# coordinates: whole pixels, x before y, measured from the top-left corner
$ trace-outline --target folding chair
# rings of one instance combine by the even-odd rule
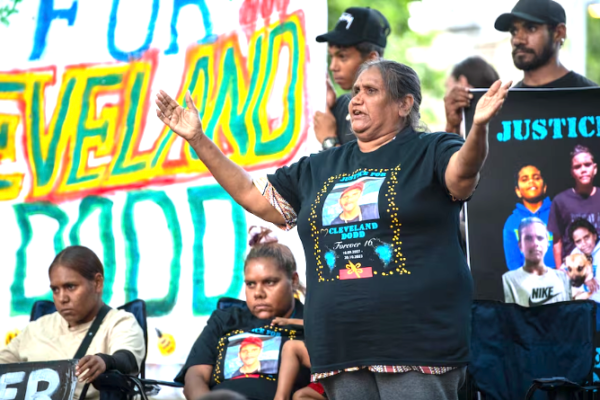
[[[467,399],[508,400],[529,398],[537,400],[546,398],[565,399],[572,395],[593,395],[596,388],[590,386],[595,354],[594,340],[596,332],[596,303],[592,301],[573,301],[557,303],[531,308],[494,301],[475,301],[472,307],[472,334],[471,338],[472,360],[468,367]],[[551,392],[546,396],[537,389]]]

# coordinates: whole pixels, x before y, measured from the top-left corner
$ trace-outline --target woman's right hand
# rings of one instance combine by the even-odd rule
[[[478,100],[473,118],[473,125],[486,126],[490,121],[500,110],[507,96],[509,90],[512,84],[512,80],[502,84],[502,80],[497,80],[483,96]]]
[[[199,139],[204,135],[201,122],[198,111],[188,91],[184,97],[189,108],[185,109],[180,105],[166,93],[160,90],[156,97],[157,113],[158,118],[175,133],[188,141],[195,139]]]

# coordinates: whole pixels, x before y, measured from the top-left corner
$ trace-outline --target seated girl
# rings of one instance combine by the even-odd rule
[[[249,243],[252,247],[246,259],[244,268],[245,290],[247,308],[232,307],[228,309],[214,311],[194,345],[183,368],[174,380],[184,384],[184,395],[189,400],[197,400],[211,390],[226,389],[239,393],[250,399],[272,400],[276,394],[281,349],[286,342],[302,338],[303,330],[302,326],[295,326],[293,321],[283,326],[274,326],[271,321],[275,318],[303,319],[303,304],[294,298],[294,294],[299,287],[299,280],[294,258],[289,248],[268,237],[270,230],[262,228],[260,232],[254,235]],[[299,388],[308,384],[310,371],[306,370],[295,386]]]
[[[57,311],[29,323],[20,335],[13,339],[6,348],[0,351],[0,364],[12,363],[61,360],[74,358],[92,323],[104,305],[102,298],[104,279],[104,272],[102,264],[96,255],[88,248],[81,246],[70,246],[59,252],[49,268],[50,286]],[[94,381],[103,372],[116,369],[125,374],[134,374],[138,372],[146,353],[143,332],[133,315],[125,311],[110,309],[106,314],[87,350],[86,355],[79,360],[76,371],[78,382],[74,397],[78,399],[84,384]],[[90,385],[86,398],[99,398],[99,393]]]

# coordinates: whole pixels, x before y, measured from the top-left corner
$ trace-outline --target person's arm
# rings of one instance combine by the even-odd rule
[[[485,95],[481,97],[477,104],[471,129],[463,146],[451,156],[445,174],[445,182],[449,192],[454,198],[461,199],[466,199],[470,197],[474,190],[479,180],[479,173],[487,156],[488,150],[488,125],[491,118],[497,114],[501,108],[512,82],[509,82],[503,85],[501,81],[496,81]]]
[[[328,138],[337,138],[337,123],[335,117],[332,112],[337,100],[336,95],[328,75],[326,82],[327,89],[326,102],[327,107],[325,112],[317,111],[313,118],[313,123],[316,137],[319,143],[323,144],[324,140]]]
[[[329,108],[326,112],[317,111],[314,116],[313,121],[315,133],[317,139],[322,145],[325,139],[332,138],[337,138],[337,123],[335,117]]]
[[[274,400],[289,400],[293,389],[294,384],[300,370],[301,364],[310,369],[310,363],[307,351],[303,341],[295,340],[291,340],[284,343],[281,353],[281,362],[278,375],[277,384],[277,391]]]
[[[174,132],[186,140],[209,170],[215,179],[236,202],[251,213],[269,222],[281,226],[287,224],[283,217],[262,195],[256,188],[249,174],[242,168],[227,158],[215,144],[204,134],[198,112],[189,93],[186,93],[186,102],[189,108],[185,109],[162,90],[157,95],[156,103],[158,107],[157,114],[158,118]]]
[[[555,235],[554,238],[553,249],[552,249],[554,257],[555,263],[555,268],[559,270],[562,265],[562,258],[563,244],[561,238],[557,238]]]
[[[116,369],[123,373],[137,373],[146,354],[146,350],[143,332],[134,315],[125,311],[120,310],[104,323],[110,322],[113,326],[108,330],[107,345],[107,349],[101,352],[113,358],[113,360],[106,359],[101,357],[106,364],[107,370]],[[131,359],[125,354],[130,353],[136,365],[131,366]],[[128,353],[119,353],[124,351]]]
[[[142,362],[146,353],[143,332],[136,319],[131,313],[118,310],[116,314],[112,314],[102,323],[111,324],[107,331],[107,336],[104,342],[108,344],[103,351],[94,355],[86,355],[80,359],[76,368],[76,375],[80,381],[88,383],[93,381],[101,374],[107,371],[116,370],[124,374],[135,374],[139,371]]]
[[[124,374],[136,374],[138,370],[137,360],[131,351],[125,350],[118,350],[112,355],[105,354],[99,353],[95,355],[99,356],[103,360],[106,366],[107,371],[113,370],[117,370]]]
[[[210,391],[210,384],[214,366],[217,364],[219,340],[223,337],[225,330],[223,318],[228,319],[229,313],[215,309],[204,328],[192,347],[185,364],[175,378],[174,381],[184,384],[184,394],[187,400],[198,400],[204,394]]]
[[[80,359],[76,368],[76,375],[81,382],[86,383],[92,383],[98,376],[107,371],[116,370],[124,374],[128,374],[135,375],[139,369],[137,361],[132,352],[125,350],[120,350],[111,355],[100,353],[93,355],[87,355]]]
[[[184,395],[187,400],[197,400],[210,391],[209,382],[213,369],[213,365],[194,365],[188,369],[185,375],[185,382],[183,391]]]

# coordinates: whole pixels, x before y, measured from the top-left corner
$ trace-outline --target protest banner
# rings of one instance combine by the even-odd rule
[[[115,307],[137,298],[146,300],[149,319],[148,376],[175,376],[221,296],[243,297],[243,263],[247,248],[248,227],[264,223],[238,206],[215,181],[188,145],[157,119],[153,100],[160,88],[182,103],[188,89],[200,112],[205,132],[231,159],[258,177],[309,153],[311,144],[318,145],[310,127],[312,113],[325,105],[326,44],[316,44],[315,36],[327,30],[326,3],[295,0],[99,1],[15,2],[15,11],[0,28],[0,174],[0,325],[3,336],[25,328],[32,305],[38,299],[51,299],[47,270],[56,253],[69,244],[80,244],[92,248],[105,265],[104,301]],[[303,252],[296,233],[277,233],[281,242],[291,246],[303,267]]]
[[[19,363],[11,364],[0,364],[0,400],[27,400],[31,399],[44,400],[71,400],[74,394],[77,381],[75,375],[75,368],[77,364],[77,360],[61,360],[59,361]]]
[[[473,197],[467,204],[467,224],[468,254],[475,287],[475,299],[504,300],[527,307],[574,299],[589,299],[600,301],[600,293],[588,284],[598,276],[597,268],[600,263],[600,247],[598,243],[600,228],[600,190],[596,187],[588,194],[581,194],[582,189],[598,183],[596,162],[600,156],[600,89],[596,88],[579,89],[530,90],[512,89],[500,112],[489,124],[489,154],[482,171],[479,185]],[[541,258],[549,273],[535,277],[522,268],[526,260]],[[472,125],[475,106],[465,110],[467,133]],[[486,92],[473,89],[472,105]]]

